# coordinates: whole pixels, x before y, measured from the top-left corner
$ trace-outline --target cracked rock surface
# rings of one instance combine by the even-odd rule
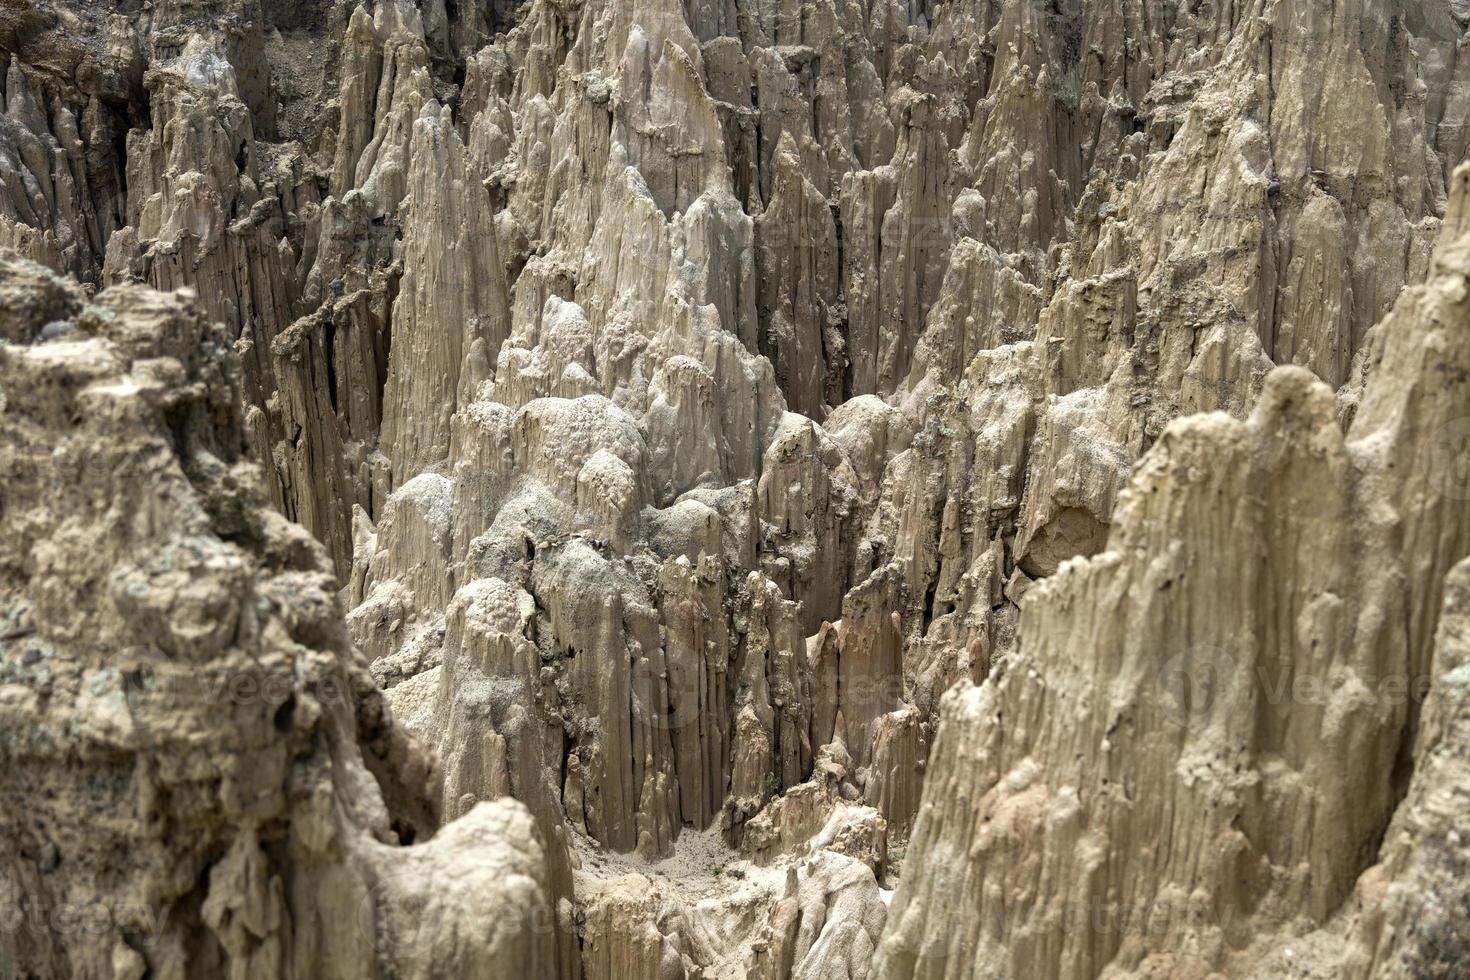
[[[1442,0],[0,0],[0,701],[1,977],[160,977],[1055,978],[1470,977],[1466,608],[1470,597],[1470,104],[1470,9]]]

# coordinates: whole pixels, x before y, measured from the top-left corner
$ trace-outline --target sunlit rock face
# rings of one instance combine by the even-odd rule
[[[245,453],[237,360],[225,329],[186,298],[124,284],[92,298],[33,263],[3,257],[0,268],[5,343],[0,348],[3,557],[5,783],[0,822],[7,841],[4,902],[9,910],[0,963],[13,976],[195,976],[452,977],[512,958],[533,975],[556,976],[559,949],[554,890],[546,856],[525,806],[512,800],[486,801],[440,831],[439,777],[434,761],[396,720],[346,630],[323,546],[264,503],[258,466]]]
[[[1470,801],[1461,602],[1470,543],[1470,190],[1465,3],[1410,0],[1068,0],[780,0],[152,0],[0,0],[0,819],[17,930],[0,927],[0,974],[26,976],[804,978],[1459,977],[1470,950],[1466,847],[1454,822]],[[80,909],[99,923],[92,933],[56,924]]]

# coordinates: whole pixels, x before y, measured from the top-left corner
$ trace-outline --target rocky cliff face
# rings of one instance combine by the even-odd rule
[[[25,976],[463,976],[523,972],[616,977],[1458,977],[1470,952],[1457,815],[1468,794],[1459,630],[1470,529],[1464,454],[1470,403],[1470,226],[1464,4],[1404,0],[957,0],[953,2],[498,0],[0,0],[0,245],[20,254],[0,266],[4,776],[15,904],[108,909],[96,937],[49,925],[0,934],[0,967]]]
[[[483,803],[427,841],[439,826],[438,776],[419,744],[393,719],[364,659],[348,638],[322,546],[260,500],[258,468],[244,454],[238,369],[225,330],[187,303],[133,285],[108,289],[87,303],[80,291],[30,263],[0,259],[3,493],[4,741],[5,930],[0,965],[7,976],[106,977],[191,976],[451,977],[513,959],[532,974],[556,974],[559,932],[549,867],[526,808],[509,800]]]

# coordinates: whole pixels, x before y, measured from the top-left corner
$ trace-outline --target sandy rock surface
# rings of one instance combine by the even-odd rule
[[[1470,552],[1470,293],[1470,9],[1458,0],[105,0],[0,0],[0,840],[4,841],[0,977],[162,977],[1055,978],[1470,977],[1464,620]]]

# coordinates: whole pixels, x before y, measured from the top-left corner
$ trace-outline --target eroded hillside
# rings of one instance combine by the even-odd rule
[[[1470,977],[1470,857],[1455,825],[1470,799],[1463,559],[1470,553],[1470,218],[1464,4],[1434,0],[529,1],[435,0],[0,0],[0,247],[0,428],[1,798],[13,930],[0,929],[0,975],[67,976],[991,978]]]

